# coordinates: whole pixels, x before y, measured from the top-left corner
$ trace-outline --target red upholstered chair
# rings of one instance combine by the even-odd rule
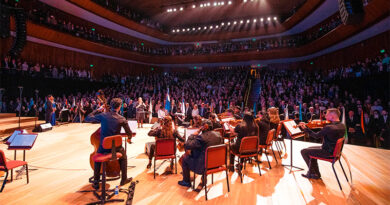
[[[228,192],[230,192],[228,175],[227,164],[227,146],[226,144],[223,144],[219,145],[211,146],[206,149],[205,156],[205,169],[203,175],[203,179],[205,191],[205,197],[207,201],[207,175],[212,174],[212,184],[213,182],[213,174],[219,172],[225,171],[226,175],[226,180],[227,184]]]
[[[173,139],[157,139],[156,142],[156,147],[154,159],[154,179],[156,175],[156,160],[158,160],[169,159],[174,160],[175,166],[175,171],[177,175],[176,151],[176,141],[173,137]]]
[[[234,150],[230,149],[230,153],[238,157],[239,159],[238,164],[239,162],[239,175],[241,179],[241,182],[243,182],[242,175],[242,171],[243,165],[246,161],[247,160],[253,157],[256,157],[257,160],[256,160],[258,167],[260,176],[261,176],[261,172],[259,164],[258,155],[258,136],[250,136],[242,138],[239,150],[239,153],[234,152]]]
[[[102,186],[101,195],[98,195],[95,191],[94,193],[100,200],[100,202],[95,202],[97,203],[106,204],[104,203],[111,202],[122,202],[125,200],[121,199],[109,199],[115,194],[112,194],[108,196],[106,196],[106,168],[107,162],[117,160],[122,157],[122,153],[116,152],[116,147],[120,147],[122,144],[122,139],[121,135],[113,135],[115,136],[111,136],[104,138],[102,145],[103,149],[111,149],[111,153],[105,154],[100,153],[96,153],[92,158],[94,162],[98,162],[102,163]]]
[[[342,189],[342,188],[338,178],[337,174],[335,170],[334,165],[337,161],[339,161],[341,168],[348,183],[349,181],[346,174],[341,162],[340,159],[342,152],[342,151],[344,144],[345,138],[339,138],[337,142],[332,156],[325,158],[313,156],[310,156],[311,159],[314,159],[326,161],[332,163],[332,165],[333,171],[335,175],[341,191]],[[352,180],[352,176],[351,174],[351,178]]]
[[[268,156],[267,151],[267,149],[271,148],[272,153],[273,151],[274,158],[277,164],[278,162],[276,158],[276,156],[272,148],[272,144],[274,137],[275,133],[275,129],[273,129],[269,131],[267,136],[266,143],[265,145],[259,145],[259,154],[262,155],[262,151],[264,148],[264,152],[266,156],[270,169],[272,169]]]
[[[15,160],[11,160],[7,161],[7,160],[3,151],[4,150],[0,150],[0,171],[2,171],[6,172],[6,175],[1,188],[0,191],[1,192],[2,192],[5,186],[7,179],[8,175],[8,171],[11,170],[11,174],[13,171],[13,169],[21,166],[25,166],[27,179],[27,183],[29,183],[28,165],[27,162],[23,161]],[[11,179],[12,182],[12,177]],[[12,176],[12,174],[10,175]]]

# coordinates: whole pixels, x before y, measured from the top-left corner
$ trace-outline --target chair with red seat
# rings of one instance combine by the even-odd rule
[[[278,162],[276,156],[272,148],[272,144],[274,137],[275,133],[275,129],[273,129],[269,131],[267,136],[266,143],[265,145],[260,145],[258,146],[259,150],[258,150],[260,155],[262,155],[262,151],[264,148],[264,152],[266,156],[270,169],[272,169],[268,156],[267,151],[267,149],[271,148],[270,150],[273,152],[274,158],[277,164]]]
[[[173,137],[173,139],[157,139],[156,142],[156,147],[154,159],[154,179],[156,175],[156,160],[158,160],[169,159],[174,160],[175,166],[175,171],[177,175],[176,151],[176,141]]]
[[[242,171],[243,165],[246,161],[247,160],[255,156],[257,160],[256,160],[259,171],[260,176],[261,176],[261,172],[258,157],[258,136],[249,136],[247,137],[242,138],[238,153],[237,154],[234,150],[230,149],[230,153],[238,157],[239,159],[238,164],[239,162],[239,170],[238,168],[240,179],[241,177],[241,182],[243,182],[242,175]]]
[[[340,188],[341,191],[342,189],[341,185],[340,183],[336,172],[334,166],[334,165],[338,160],[341,167],[347,182],[349,182],[349,181],[346,174],[341,162],[340,159],[342,152],[342,151],[344,144],[345,138],[341,138],[337,140],[335,148],[332,156],[326,157],[327,158],[312,156],[310,156],[309,155],[310,159],[314,159],[326,161],[332,163],[332,168],[335,175]],[[350,176],[352,180],[352,176],[350,172]],[[310,165],[309,166],[310,168]]]
[[[122,157],[122,153],[116,152],[116,147],[118,147],[122,146],[122,139],[121,135],[113,135],[115,136],[111,136],[104,138],[102,145],[103,149],[111,149],[111,153],[106,154],[100,153],[96,153],[92,158],[94,162],[98,162],[102,163],[102,186],[101,195],[98,195],[96,191],[94,193],[97,198],[101,201],[96,203],[106,204],[104,203],[113,202],[122,202],[125,200],[121,199],[109,199],[114,196],[114,193],[110,195],[106,196],[106,167],[108,162],[117,160]]]
[[[28,166],[27,162],[23,161],[15,160],[11,160],[7,161],[7,160],[3,151],[4,150],[0,150],[0,171],[2,171],[6,172],[6,175],[1,188],[0,191],[1,192],[2,192],[5,186],[7,179],[8,175],[8,171],[11,170],[11,182],[12,180],[12,175],[13,169],[22,166],[24,166],[26,170],[26,174],[27,183],[28,185],[29,181]]]
[[[207,175],[212,174],[212,184],[213,182],[213,174],[219,172],[225,171],[227,184],[228,192],[230,192],[228,175],[227,162],[227,146],[226,144],[223,144],[219,145],[211,146],[206,149],[205,156],[205,169],[203,173],[203,179],[205,191],[205,197],[207,201]]]

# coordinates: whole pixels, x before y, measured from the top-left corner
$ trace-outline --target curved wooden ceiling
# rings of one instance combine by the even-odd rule
[[[231,39],[273,34],[283,32],[288,30],[297,24],[304,19],[310,14],[319,6],[326,0],[307,0],[305,4],[292,16],[282,23],[268,26],[267,28],[254,30],[245,30],[229,32],[216,33],[212,33],[193,35],[188,36],[186,35],[172,35],[165,33],[159,31],[143,25],[139,24],[124,17],[101,6],[91,1],[83,0],[66,0],[86,10],[109,20],[120,25],[144,34],[167,41],[174,42],[187,42],[202,41],[223,40],[227,40]],[[275,0],[277,3],[283,0]]]
[[[145,14],[160,23],[169,27],[174,27],[182,25],[206,24],[219,21],[232,20],[254,16],[256,17],[265,16],[263,17],[285,15],[296,8],[307,0],[248,0],[245,4],[243,0],[231,0],[232,4],[228,5],[228,0],[179,0],[120,0],[119,4],[127,8],[132,8]],[[182,7],[184,11],[171,12],[167,12],[167,8],[176,8],[178,9]],[[213,6],[213,2],[221,2],[225,2],[223,6]],[[200,4],[206,3],[209,2],[212,6],[200,8]],[[192,4],[197,7],[192,8]]]

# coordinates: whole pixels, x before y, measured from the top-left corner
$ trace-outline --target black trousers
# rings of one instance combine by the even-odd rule
[[[152,159],[154,156],[155,149],[156,145],[154,144],[153,143],[150,147],[149,154],[149,160],[153,160]]]
[[[116,152],[118,152],[122,154],[122,157],[118,160],[120,165],[121,173],[121,177],[122,181],[123,181],[127,179],[127,158],[125,150],[123,147],[117,147],[116,150]],[[97,184],[100,178],[100,172],[102,163],[98,162],[95,162],[94,165],[94,183],[96,183]]]
[[[301,150],[301,154],[307,165],[310,173],[319,174],[320,174],[318,166],[317,159],[310,159],[310,156],[322,157],[325,158],[331,156],[332,154],[322,149],[321,146],[313,146],[315,147],[311,147]]]

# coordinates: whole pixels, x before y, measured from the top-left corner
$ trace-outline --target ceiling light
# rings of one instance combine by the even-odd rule
[[[180,30],[178,29],[175,31],[180,32]]]
[[[183,32],[185,32],[185,29],[182,29]]]
[[[191,29],[187,28],[187,32],[188,31]]]
[[[170,12],[170,9],[167,9],[167,12]]]
[[[228,1],[228,5],[231,5],[232,3],[232,1]]]
[[[243,20],[241,20],[240,23],[241,25],[243,22]]]
[[[176,8],[174,8],[173,11],[176,12]]]
[[[222,21],[221,26],[224,26],[224,22],[223,23]]]
[[[203,6],[203,4],[200,4],[201,9]]]
[[[228,22],[228,26],[229,25],[232,23]]]
[[[196,8],[196,5],[192,5],[192,8]]]
[[[204,30],[208,28],[206,27],[205,25]]]
[[[198,27],[198,30],[201,30],[201,27]]]
[[[262,23],[264,20],[263,18],[260,19]]]
[[[175,30],[173,28],[172,32],[175,33]]]
[[[210,6],[210,3],[207,3],[207,6]]]
[[[210,29],[214,28],[212,27],[214,26],[210,26]]]
[[[216,6],[217,6],[217,3],[215,1],[213,5]]]
[[[219,3],[222,5],[224,5],[224,2]]]
[[[269,17],[266,19],[269,21],[272,19]]]
[[[195,29],[196,28],[192,28],[193,32]]]
[[[256,23],[257,19],[253,19],[253,22]]]
[[[277,19],[277,17],[272,18],[276,21]]]
[[[245,4],[247,1],[247,0],[243,0]]]
[[[235,22],[234,20],[234,25],[237,24],[236,20]]]
[[[180,7],[180,11],[183,11],[183,7]]]
[[[219,28],[218,24],[217,26],[216,24],[216,28]]]
[[[245,22],[249,23],[251,21],[249,19]]]

